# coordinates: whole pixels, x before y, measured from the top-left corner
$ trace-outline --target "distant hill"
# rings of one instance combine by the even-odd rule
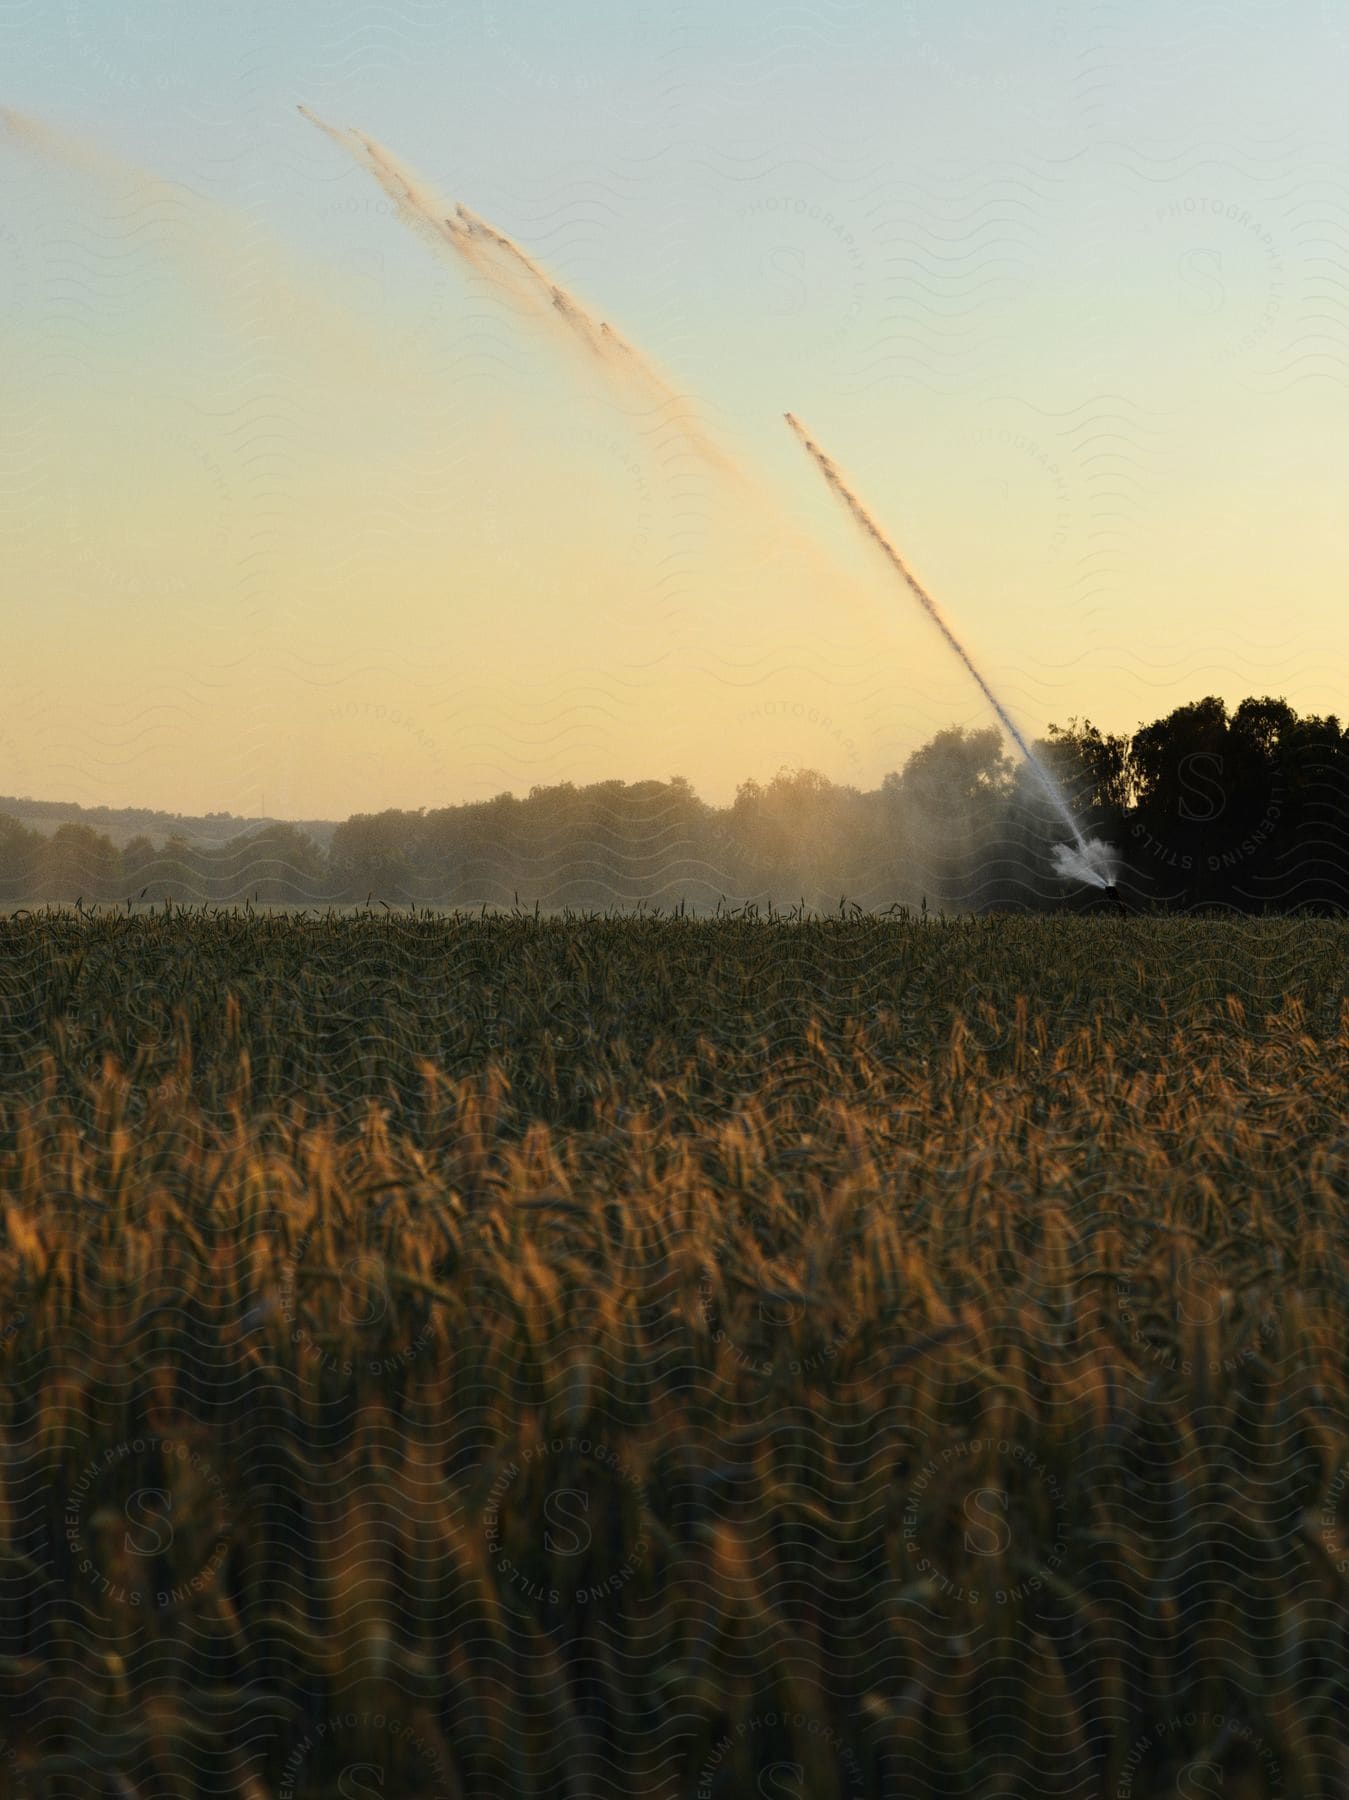
[[[283,822],[296,825],[326,853],[338,821],[325,820],[279,820],[269,817],[246,817],[223,812],[197,816],[133,807],[85,807],[77,804],[0,795],[0,812],[50,837],[61,824],[71,821],[86,824],[107,836],[118,849],[137,836],[147,836],[159,848],[174,834],[205,849],[221,846],[244,831]]]

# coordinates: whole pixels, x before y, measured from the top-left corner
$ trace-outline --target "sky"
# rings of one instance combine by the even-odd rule
[[[4,657],[0,662],[0,794],[304,819],[459,802],[555,782],[684,777],[714,803],[786,764],[870,788],[941,727],[992,724],[989,704],[916,603],[864,543],[782,421],[790,409],[850,477],[1027,735],[1077,716],[1126,733],[1191,698],[1280,693],[1302,712],[1345,712],[1349,374],[1348,10],[1340,0],[1056,6],[1037,0],[660,0],[231,4],[13,0],[1,9],[0,364]],[[301,116],[298,105],[384,144],[435,192],[488,220],[661,372],[678,404],[612,375],[488,276],[409,229],[367,169]]]

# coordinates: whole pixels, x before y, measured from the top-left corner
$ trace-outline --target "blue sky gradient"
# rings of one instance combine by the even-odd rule
[[[9,421],[0,440],[23,628],[4,691],[21,722],[0,791],[246,811],[265,790],[299,814],[465,798],[547,779],[686,773],[712,799],[788,760],[869,785],[944,723],[987,724],[982,698],[851,536],[781,423],[791,408],[849,472],[1031,732],[1075,714],[1121,730],[1200,693],[1282,692],[1303,710],[1343,710],[1349,199],[1344,186],[1349,11],[1332,3],[1049,6],[829,0],[817,5],[595,3],[186,6],[33,3],[0,12],[5,103],[181,189],[196,212],[98,185],[0,140],[0,307]],[[402,229],[376,187],[296,112],[298,102],[380,138],[436,188],[500,226],[672,376],[780,507],[746,508],[651,437],[649,420],[587,385],[488,291]],[[415,718],[422,739],[378,721],[320,728],[318,708],[361,701]],[[798,701],[849,732],[789,724]]]

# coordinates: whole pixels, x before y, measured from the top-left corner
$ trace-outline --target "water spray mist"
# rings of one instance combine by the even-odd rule
[[[611,383],[628,403],[639,399],[647,413],[676,428],[722,475],[743,483],[746,478],[730,456],[712,439],[685,395],[651,361],[590,310],[506,234],[461,203],[451,203],[437,196],[425,181],[383,144],[359,129],[334,126],[302,104],[299,113],[356,160],[394,202],[399,218],[442,254],[446,253],[487,281],[514,309],[576,350]]]
[[[1074,844],[1056,846],[1053,859],[1056,872],[1068,876],[1076,876],[1097,887],[1113,887],[1115,856],[1110,846],[1085,840],[1051,773],[1046,769],[988,684],[930,596],[846,482],[830,457],[813,441],[797,418],[789,412],[783,417],[816,464],[831,488],[847,507],[855,521],[881,552],[912,592],[981,689],[1003,727],[1008,732],[1039,779],[1054,808],[1073,837]]]

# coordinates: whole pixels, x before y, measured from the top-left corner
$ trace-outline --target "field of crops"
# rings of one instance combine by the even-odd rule
[[[589,918],[257,917],[158,910],[146,915],[27,914],[0,921],[0,1793],[128,1800],[490,1797],[819,1800],[1349,1795],[1349,1278],[1349,925],[1329,920]]]

